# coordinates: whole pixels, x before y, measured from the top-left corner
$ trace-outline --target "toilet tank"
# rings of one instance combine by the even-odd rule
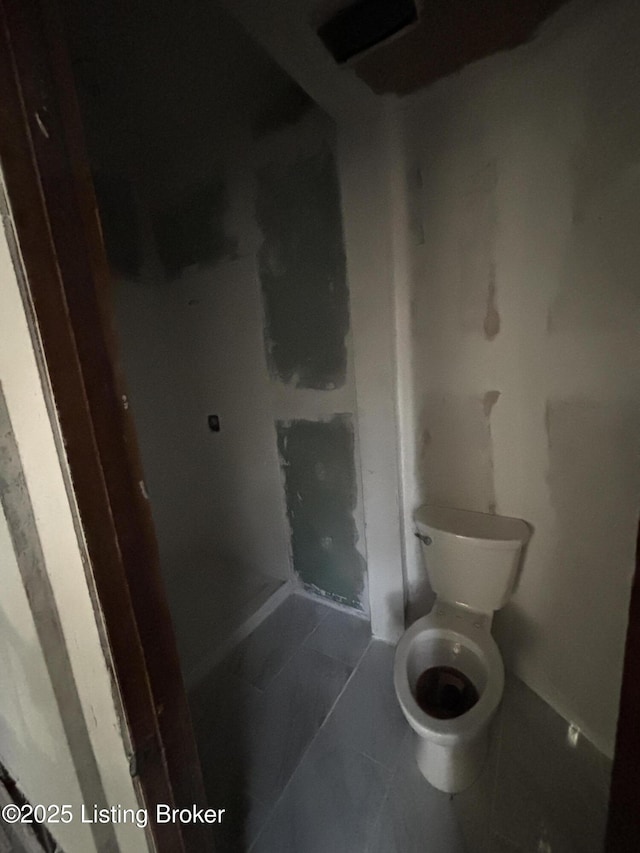
[[[422,552],[432,589],[440,599],[465,606],[482,613],[491,613],[503,607],[510,598],[516,578],[521,551],[530,536],[530,526],[519,519],[469,511],[425,505],[415,511],[414,518],[421,544]]]

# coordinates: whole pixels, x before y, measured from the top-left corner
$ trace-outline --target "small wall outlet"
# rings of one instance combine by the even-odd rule
[[[207,420],[209,428],[212,432],[220,432],[220,420],[218,415],[212,414],[207,416]]]

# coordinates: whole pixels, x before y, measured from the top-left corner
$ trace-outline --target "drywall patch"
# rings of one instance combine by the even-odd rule
[[[604,403],[576,399],[548,401],[546,410],[549,462],[547,478],[552,506],[556,514],[553,562],[545,580],[546,621],[555,625],[553,652],[547,656],[547,676],[558,689],[567,690],[566,672],[572,672],[572,693],[565,701],[582,710],[583,720],[591,730],[602,733],[608,743],[614,743],[630,588],[634,569],[634,553],[640,495],[640,407],[636,401]]]
[[[277,422],[278,451],[284,475],[287,511],[291,532],[291,542],[294,570],[307,588],[358,610],[365,610],[361,598],[364,587],[366,564],[356,547],[357,535],[354,513],[357,502],[357,485],[354,455],[354,428],[351,414],[337,414],[328,421],[293,420]]]
[[[227,258],[232,259],[237,258],[237,240],[227,235],[225,229],[225,218],[229,205],[226,187],[222,180],[213,180],[201,186],[185,191],[174,202],[153,213],[152,223],[159,256],[168,277],[176,277],[187,267],[194,265],[211,264]]]
[[[427,395],[423,409],[418,453],[419,465],[419,478],[423,497],[430,502],[442,505],[494,513],[496,504],[494,486],[493,455],[490,423],[492,411],[500,396],[499,391],[488,391],[483,395],[462,397],[440,394]]]
[[[491,341],[496,337],[500,329],[500,317],[496,305],[495,270],[492,265],[491,278],[488,285],[487,302],[486,313],[483,325],[484,334],[487,340]]]
[[[131,183],[126,175],[101,172],[97,172],[92,175],[98,205],[102,232],[109,265],[113,271],[127,277],[136,277],[140,274],[141,260],[140,238],[135,193]]]
[[[485,417],[489,420],[490,419],[493,408],[498,401],[500,396],[500,392],[495,390],[485,392],[483,400],[483,409]]]
[[[459,199],[458,257],[459,261],[459,310],[461,326],[465,331],[480,332],[488,340],[493,340],[500,331],[500,317],[497,304],[495,249],[497,218],[497,205],[495,195],[497,182],[496,165],[492,161],[478,173],[470,178],[467,192],[462,193]]]
[[[286,163],[273,163],[259,171],[257,182],[256,217],[264,238],[257,257],[265,312],[265,344],[271,377],[300,388],[327,390],[340,387],[345,383],[347,360],[345,337],[349,328],[348,294],[338,178],[333,153],[325,144],[316,155]]]

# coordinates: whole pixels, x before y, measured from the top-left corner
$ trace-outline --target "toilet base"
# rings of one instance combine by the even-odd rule
[[[444,746],[421,736],[414,732],[417,764],[422,774],[429,783],[437,789],[447,793],[459,793],[474,783],[480,775],[488,753],[489,737],[489,726],[472,740],[457,746]]]

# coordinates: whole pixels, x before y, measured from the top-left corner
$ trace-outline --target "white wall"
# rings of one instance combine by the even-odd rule
[[[413,377],[415,414],[403,433],[413,462],[405,486],[407,514],[421,500],[523,517],[535,530],[514,599],[496,619],[496,633],[507,664],[566,718],[575,722],[603,752],[613,751],[640,491],[640,399],[637,376],[640,358],[640,148],[640,5],[622,0],[605,4],[575,2],[556,15],[532,44],[478,63],[424,92],[402,100],[409,248],[412,281],[410,331],[414,350],[402,361],[403,375]],[[408,552],[408,577],[413,604],[429,598],[416,549]]]
[[[89,825],[80,823],[80,806],[89,791],[103,797],[107,804],[138,808],[127,760],[128,740],[116,701],[86,581],[83,561],[87,556],[74,528],[75,508],[67,488],[68,480],[64,460],[59,458],[55,437],[56,425],[51,423],[46,401],[50,390],[42,381],[4,229],[0,233],[0,376],[14,437],[2,430],[3,486],[9,493],[16,483],[7,482],[15,457],[9,458],[11,446],[17,444],[37,532],[26,518],[21,532],[13,530],[14,535],[25,537],[20,549],[15,549],[5,515],[0,513],[0,708],[0,758],[32,804],[72,803],[75,816],[73,823],[50,825],[51,832],[67,853],[82,853],[99,848]],[[54,598],[50,599],[40,586],[31,586],[29,600],[18,563],[41,547],[47,586]],[[113,827],[120,851],[149,850],[144,831],[128,824]],[[59,683],[65,661],[70,663],[72,680]],[[87,749],[80,753],[78,728],[88,734]],[[56,640],[54,606],[64,634]],[[43,648],[40,640],[46,634],[52,642]],[[72,701],[76,694],[80,701],[80,710]],[[31,564],[28,569],[34,573],[39,567]]]

